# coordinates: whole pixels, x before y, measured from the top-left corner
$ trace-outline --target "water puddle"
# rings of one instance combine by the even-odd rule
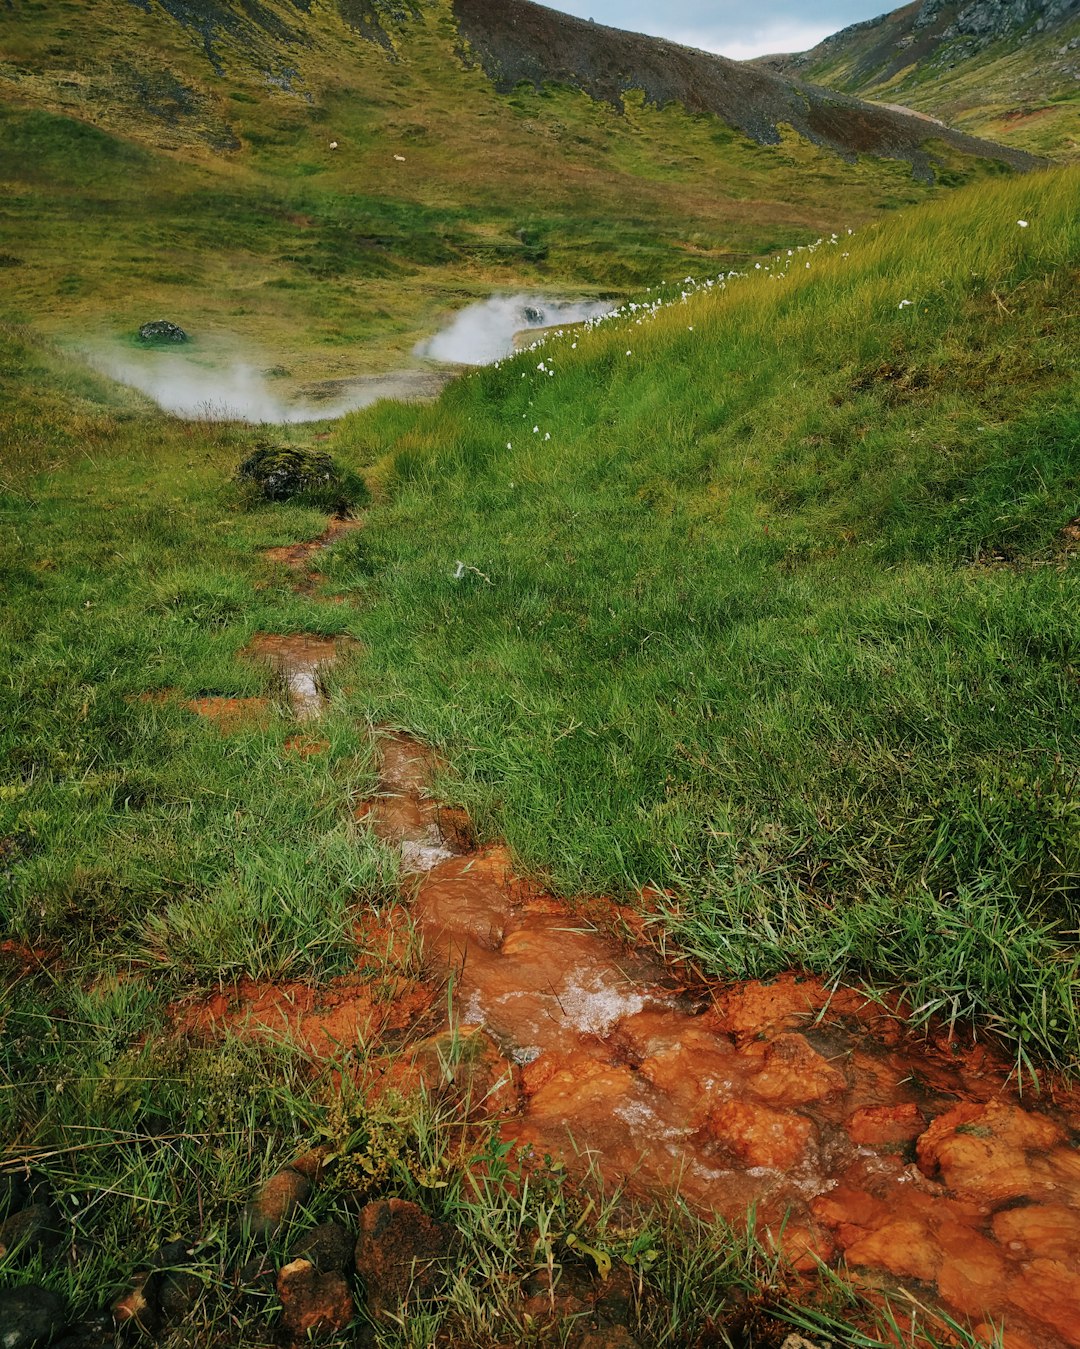
[[[347,637],[328,637],[309,634],[261,635],[253,640],[243,653],[247,657],[269,665],[281,678],[294,716],[298,722],[308,722],[321,717],[327,703],[323,672],[339,660],[346,651],[357,644]]]

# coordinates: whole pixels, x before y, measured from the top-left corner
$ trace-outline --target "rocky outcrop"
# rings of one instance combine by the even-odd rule
[[[576,19],[525,0],[453,0],[464,59],[480,65],[498,90],[508,92],[521,83],[566,85],[620,108],[627,93],[639,90],[653,105],[679,103],[691,112],[713,114],[760,144],[779,144],[783,128],[790,127],[804,137],[851,160],[861,153],[909,161],[920,178],[932,179],[931,156],[925,145],[931,135],[961,152],[999,159],[1021,169],[1035,167],[1035,158],[936,126],[931,134],[924,120],[809,85],[795,84],[753,63],[742,63],[668,42]]]

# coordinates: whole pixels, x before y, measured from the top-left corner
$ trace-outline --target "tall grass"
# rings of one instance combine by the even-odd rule
[[[1072,1066],[1080,1049],[1073,988],[1080,811],[1077,793],[1077,570],[1060,531],[1080,510],[1077,401],[1075,171],[977,187],[850,239],[846,235],[685,300],[562,338],[457,385],[436,408],[407,416],[392,408],[350,418],[337,436],[341,452],[363,458],[380,442],[394,445],[372,474],[388,497],[365,531],[364,628],[380,678],[372,686],[377,712],[443,741],[463,774],[462,792],[488,833],[506,833],[523,864],[546,871],[557,888],[633,890],[648,882],[677,891],[685,939],[711,969],[760,976],[790,963],[912,987],[918,1007],[995,1025],[1026,1056]],[[491,580],[454,577],[458,558]]]

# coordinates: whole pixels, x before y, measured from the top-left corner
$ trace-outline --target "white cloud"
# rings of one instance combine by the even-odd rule
[[[665,33],[656,32],[656,36],[665,36],[672,41],[739,60],[744,60],[768,54],[802,52],[812,47],[836,30],[835,26],[827,24],[811,24],[781,20],[759,26],[749,33],[732,33],[721,28],[709,29],[670,29]]]

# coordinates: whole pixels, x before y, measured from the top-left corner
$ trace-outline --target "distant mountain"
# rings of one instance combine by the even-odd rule
[[[917,0],[880,17],[847,27],[807,52],[764,57],[754,64],[791,78],[805,78],[854,95],[913,108],[968,131],[1059,157],[1080,155],[1080,0]]]
[[[711,114],[758,144],[779,144],[786,128],[847,158],[863,154],[910,161],[919,177],[932,178],[926,125],[905,115],[800,84],[773,71],[582,20],[521,0],[336,0],[318,6],[311,0],[104,0],[82,17],[66,12],[43,56],[55,72],[52,80],[39,61],[27,68],[0,53],[0,97],[6,86],[19,97],[66,110],[97,103],[91,120],[116,121],[115,110],[126,105],[142,124],[155,119],[178,126],[206,123],[202,139],[215,150],[237,149],[240,143],[221,117],[220,82],[257,75],[264,92],[312,93],[307,82],[330,61],[338,64],[337,82],[348,88],[355,76],[355,38],[382,49],[386,56],[409,64],[415,37],[435,26],[456,37],[456,54],[466,63],[479,64],[502,94],[522,84],[571,86],[608,105],[620,107],[627,92],[640,91],[651,105],[679,104],[693,114]],[[26,35],[14,34],[15,52],[35,27],[47,31],[38,6],[5,0],[16,19],[0,17],[0,37],[5,25],[25,25]],[[934,134],[962,155],[995,156],[1018,168],[1030,166],[1022,156],[998,151],[959,136]],[[133,25],[122,18],[134,8],[146,21]],[[73,62],[62,69],[63,38]],[[202,73],[190,60],[196,52],[201,57]],[[385,77],[371,90],[377,102]]]

